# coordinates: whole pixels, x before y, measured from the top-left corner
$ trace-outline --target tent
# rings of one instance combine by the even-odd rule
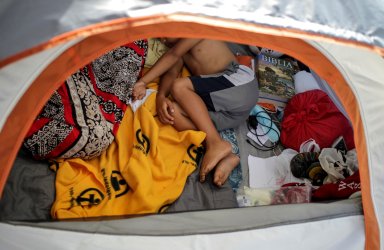
[[[5,0],[0,3],[0,125],[0,192],[5,183],[24,136],[41,108],[53,92],[65,78],[81,66],[123,43],[141,38],[166,36],[175,37],[202,37],[267,47],[281,51],[298,59],[310,67],[329,84],[344,106],[353,126],[361,180],[363,214],[353,212],[356,205],[345,202],[338,203],[283,206],[212,211],[201,211],[110,220],[71,222],[0,222],[0,244],[2,249],[115,249],[119,248],[136,249],[235,249],[363,249],[384,249],[384,167],[384,137],[381,130],[384,126],[379,112],[384,106],[384,59],[384,30],[382,26],[384,19],[384,3],[380,1],[344,1],[338,0],[314,1],[309,0],[297,2],[287,0],[277,1],[264,0],[246,1],[202,1],[174,0],[170,1],[142,0],[128,1],[106,0],[15,1]]]

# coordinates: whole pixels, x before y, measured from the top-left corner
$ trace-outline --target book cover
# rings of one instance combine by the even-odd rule
[[[299,71],[298,63],[295,59],[291,58],[276,58],[260,53],[257,58],[257,69],[259,84],[260,93],[259,94],[259,102],[271,103],[279,107],[284,108],[289,99],[295,95],[295,91],[293,75]]]

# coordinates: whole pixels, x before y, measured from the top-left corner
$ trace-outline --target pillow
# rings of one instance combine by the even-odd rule
[[[148,51],[144,66],[147,68],[151,68],[163,54],[169,50],[169,48],[163,43],[158,39],[154,38],[150,38],[149,40],[148,38]]]

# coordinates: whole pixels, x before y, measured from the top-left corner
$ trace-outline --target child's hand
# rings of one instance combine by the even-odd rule
[[[173,125],[174,123],[174,107],[172,102],[166,97],[158,94],[156,100],[156,107],[159,120],[164,124],[169,124]]]
[[[144,98],[146,94],[146,85],[143,81],[140,81],[136,82],[133,88],[132,95],[132,101],[140,100]]]

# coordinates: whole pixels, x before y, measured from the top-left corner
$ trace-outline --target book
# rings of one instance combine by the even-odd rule
[[[259,84],[259,103],[271,103],[281,108],[285,107],[290,98],[292,98],[295,93],[294,81],[293,77],[299,70],[298,62],[294,59],[289,57],[277,58],[261,53],[257,56],[257,72]]]

